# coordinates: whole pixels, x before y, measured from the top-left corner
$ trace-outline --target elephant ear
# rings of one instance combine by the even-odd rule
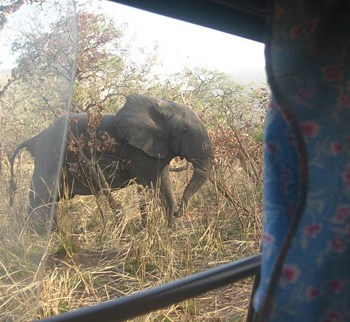
[[[163,116],[159,111],[160,105],[167,104],[165,101],[157,100],[151,97],[137,94],[134,94],[127,97],[126,102],[122,108],[117,112],[116,117],[117,135],[122,139],[126,139],[129,144],[142,150],[149,155],[156,158],[167,158],[171,153],[169,142],[169,134],[164,122]]]

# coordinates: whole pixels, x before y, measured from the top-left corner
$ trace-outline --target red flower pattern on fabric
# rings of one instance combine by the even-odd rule
[[[343,242],[339,236],[335,236],[329,243],[330,244],[330,248],[333,252],[340,253],[344,251],[345,250],[345,246]]]
[[[269,153],[274,154],[276,152],[277,148],[276,144],[272,142],[266,144],[266,148]]]
[[[339,95],[338,96],[338,104],[339,104],[344,107],[346,108],[350,108],[350,98],[347,92],[343,91],[340,91]]]
[[[346,286],[346,282],[342,280],[334,280],[330,282],[329,281],[329,286],[332,292],[336,294],[339,294],[342,289]]]
[[[316,237],[317,233],[319,233],[322,229],[322,225],[320,224],[313,224],[315,225],[308,226],[304,228],[305,234],[306,232],[307,237],[314,238]]]
[[[316,298],[320,295],[320,290],[314,287],[308,287],[305,292],[305,299],[308,301],[310,301]]]
[[[319,130],[319,126],[316,123],[312,122],[301,122],[300,125],[301,130],[305,136],[315,137],[317,134]]]
[[[342,315],[337,312],[333,311],[327,311],[325,315],[321,320],[321,322],[343,322],[344,320],[342,316]]]
[[[297,281],[300,275],[300,272],[297,267],[293,266],[285,266],[283,270],[283,275],[286,281],[290,283],[293,283]]]
[[[310,87],[312,88],[303,89],[297,93],[297,97],[300,99],[306,99],[312,97],[314,95],[315,89],[314,87]]]
[[[263,242],[266,243],[270,243],[274,242],[274,237],[268,234],[263,234],[262,239]]]
[[[350,212],[348,207],[346,206],[339,206],[337,210],[335,216],[334,221],[338,223],[343,223],[349,216]]]
[[[294,27],[293,25],[290,31],[290,37],[293,39],[299,38],[302,34],[303,33],[303,29],[302,27],[298,25],[294,25]]]
[[[331,151],[332,155],[336,156],[337,155],[343,151],[343,147],[341,143],[335,141],[331,143]]]
[[[325,80],[330,81],[337,81],[341,80],[343,76],[343,72],[340,68],[333,66],[328,66],[323,68],[322,69],[322,73]]]
[[[312,20],[309,20],[307,24],[308,30],[308,31],[312,33],[313,32],[316,30],[317,25],[317,21],[314,19],[310,19]]]

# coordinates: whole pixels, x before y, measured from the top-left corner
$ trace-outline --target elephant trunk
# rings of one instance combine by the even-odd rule
[[[188,150],[188,154],[184,156],[186,160],[192,163],[193,167],[193,174],[189,182],[185,188],[181,199],[180,208],[180,215],[186,205],[187,205],[188,201],[192,196],[204,183],[208,177],[212,166],[213,160],[213,149],[211,144],[209,138],[206,137],[199,145],[193,145],[200,148],[198,149]]]

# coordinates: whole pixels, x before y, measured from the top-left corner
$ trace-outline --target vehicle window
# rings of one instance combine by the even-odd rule
[[[79,1],[76,7],[78,26],[76,31],[73,3],[67,0],[58,5],[57,1],[34,1],[8,13],[6,22],[1,26],[0,103],[1,122],[0,165],[1,220],[0,287],[11,291],[0,297],[0,307],[5,316],[28,320],[28,316],[42,318],[116,298],[258,253],[261,235],[262,171],[262,143],[266,109],[269,96],[264,67],[263,44],[213,30],[106,1]],[[252,280],[247,280],[150,314],[147,320],[223,320],[245,316],[251,291]],[[54,211],[52,206],[59,199]]]

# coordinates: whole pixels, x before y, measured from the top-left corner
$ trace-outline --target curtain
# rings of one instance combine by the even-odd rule
[[[264,169],[263,231],[261,281],[254,298],[254,306],[258,314],[258,321],[298,322],[307,321],[333,322],[350,321],[350,2],[337,0],[305,1],[275,0],[270,5],[270,16],[267,29],[265,52],[268,80],[272,93],[265,134]]]

